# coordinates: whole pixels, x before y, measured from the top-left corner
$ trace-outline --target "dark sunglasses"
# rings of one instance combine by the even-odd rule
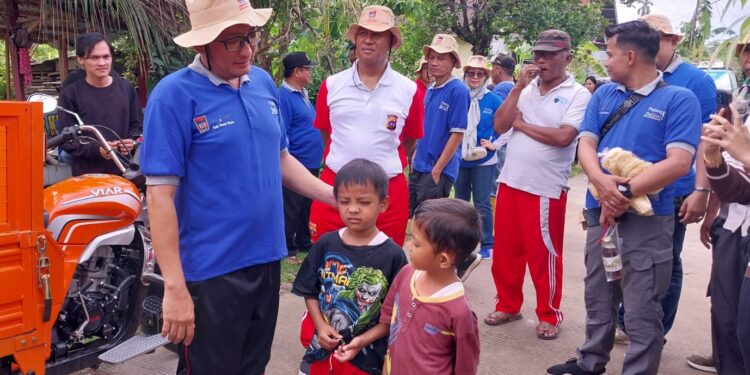
[[[482,71],[468,71],[464,74],[468,77],[477,78],[482,78],[486,77],[486,72]]]

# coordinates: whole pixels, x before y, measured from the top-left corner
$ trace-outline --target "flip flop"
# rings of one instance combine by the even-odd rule
[[[522,319],[523,317],[521,313],[511,314],[505,312],[499,311],[493,311],[492,313],[488,314],[484,321],[485,324],[491,326],[497,326],[512,322],[518,320]]]
[[[557,339],[560,331],[560,328],[547,322],[540,322],[536,329],[537,338],[543,340],[552,340]]]
[[[300,265],[304,262],[296,256],[289,256],[284,260],[288,263],[294,265]]]

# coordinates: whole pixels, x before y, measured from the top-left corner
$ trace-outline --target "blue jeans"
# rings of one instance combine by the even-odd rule
[[[493,223],[492,208],[490,202],[490,196],[493,185],[493,179],[496,174],[496,165],[486,165],[467,168],[461,167],[455,182],[455,197],[466,201],[470,201],[473,195],[473,202],[481,217],[482,225],[482,232],[481,249],[491,249],[494,243],[493,234]]]
[[[686,225],[680,223],[679,210],[686,196],[675,199],[675,217],[673,237],[673,260],[672,271],[669,288],[661,301],[661,304],[664,315],[662,321],[664,329],[664,335],[668,334],[674,323],[681,293],[683,278],[683,269],[681,259],[681,254],[686,232]],[[623,316],[625,307],[621,304],[618,314],[618,322],[620,327],[624,329],[624,323]]]
[[[493,189],[491,193],[492,198],[496,196],[498,189],[498,184],[497,180],[504,165],[506,156],[507,145],[503,145],[500,149],[496,151],[496,154],[498,162],[496,165],[496,172],[493,178]]]

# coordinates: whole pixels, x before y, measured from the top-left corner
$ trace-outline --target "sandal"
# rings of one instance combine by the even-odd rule
[[[557,339],[560,331],[560,328],[547,322],[540,322],[536,329],[536,334],[538,339],[545,340],[552,340]]]
[[[512,314],[500,311],[493,311],[492,313],[488,314],[484,321],[485,324],[491,326],[496,326],[501,325],[522,319],[523,317],[521,313]]]

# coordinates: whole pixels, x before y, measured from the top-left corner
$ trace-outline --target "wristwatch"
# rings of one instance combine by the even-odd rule
[[[617,187],[618,191],[626,198],[629,199],[633,196],[630,185],[626,183],[627,184],[618,184]]]

